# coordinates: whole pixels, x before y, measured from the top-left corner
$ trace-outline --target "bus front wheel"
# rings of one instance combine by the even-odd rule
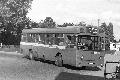
[[[29,53],[29,58],[30,60],[34,60],[34,57],[33,52],[30,48]]]

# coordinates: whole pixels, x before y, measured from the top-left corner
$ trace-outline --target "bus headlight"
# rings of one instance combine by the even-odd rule
[[[80,57],[83,59],[83,56]]]
[[[82,61],[84,57],[82,56],[80,58]]]

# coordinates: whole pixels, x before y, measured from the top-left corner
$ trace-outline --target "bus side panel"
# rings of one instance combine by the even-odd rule
[[[64,50],[61,50],[61,53],[64,53],[62,54],[63,56],[63,63],[66,64],[73,65],[71,66],[76,66],[76,49],[70,48],[68,48]]]
[[[60,52],[62,54],[63,64],[68,64],[74,66],[76,66],[76,49],[72,49],[68,48],[66,49],[62,49],[62,50],[58,48],[46,47],[38,46],[34,46],[34,50],[37,51],[38,55],[39,58],[43,58],[43,54],[44,55],[46,60],[55,61],[55,57],[58,52]]]
[[[45,49],[44,47],[40,46],[34,46],[33,49],[33,51],[37,52],[38,56],[36,57],[40,58],[43,58],[44,53]]]
[[[24,56],[28,55],[29,51],[29,49],[32,49],[32,45],[20,45],[21,50],[22,48],[22,53]]]
[[[34,51],[36,51],[38,54],[38,58],[43,58],[43,54],[46,60],[56,61],[55,60],[55,55],[58,53],[59,49],[58,48],[54,48],[49,46],[46,47],[42,46],[35,46],[33,47]]]
[[[57,48],[53,48],[47,47],[46,46],[45,51],[44,55],[45,53],[45,58],[48,60],[55,61],[55,57],[56,55],[59,51],[59,49]]]

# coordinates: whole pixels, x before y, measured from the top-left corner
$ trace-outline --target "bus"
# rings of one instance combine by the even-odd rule
[[[45,28],[40,28],[24,29],[23,28],[22,33],[20,45],[21,53],[25,56],[27,56],[32,60],[36,58],[41,58],[41,59],[53,61],[57,66],[62,66],[63,64],[67,64],[69,65],[78,67],[89,66],[95,67],[96,66],[104,66],[104,57],[107,50],[108,52],[109,48],[109,41],[103,30],[98,27],[94,27],[76,26],[70,26],[72,27],[67,26],[69,27]]]

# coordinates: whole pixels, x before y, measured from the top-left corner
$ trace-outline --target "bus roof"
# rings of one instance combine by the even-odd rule
[[[80,33],[79,27],[63,27],[59,28],[36,28],[28,29],[24,29],[23,28],[22,33]]]
[[[92,35],[92,34],[86,32],[86,27],[82,26],[67,26],[69,27],[64,27],[50,28],[37,28],[27,29],[23,29],[22,32],[23,34],[30,33],[59,33],[72,34],[86,35]],[[103,36],[104,37],[105,36],[104,33],[102,33],[98,34],[100,33],[94,35],[92,36]],[[84,29],[84,32],[81,33],[81,28]]]

